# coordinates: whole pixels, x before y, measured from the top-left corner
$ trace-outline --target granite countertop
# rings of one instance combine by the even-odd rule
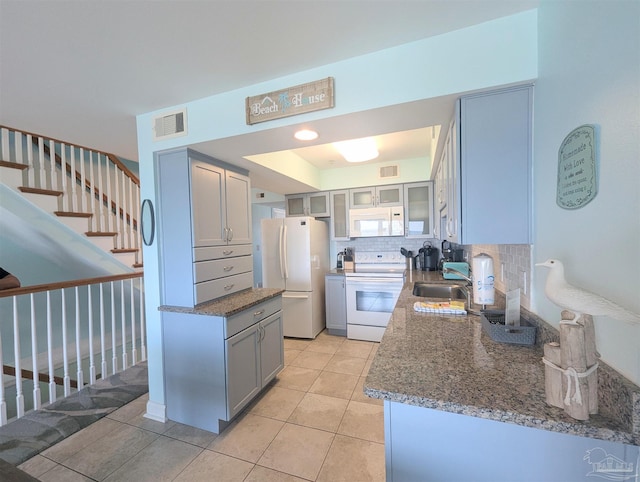
[[[280,295],[285,291],[283,289],[263,288],[252,288],[221,298],[200,304],[192,308],[166,305],[160,306],[158,310],[162,311],[214,316],[228,317],[251,307]]]
[[[611,413],[622,412],[622,420],[600,414],[592,415],[587,422],[578,421],[566,415],[564,411],[546,404],[542,344],[540,340],[533,346],[521,346],[495,342],[483,332],[480,317],[472,315],[445,315],[414,312],[413,303],[424,299],[412,295],[413,282],[420,280],[451,282],[434,273],[415,271],[409,274],[364,384],[364,391],[370,397],[558,432],[630,444],[638,444],[640,440],[637,427],[640,397],[629,382],[613,383],[612,394],[603,394],[607,405],[607,396],[613,396]],[[599,378],[609,379],[613,370],[600,362]],[[548,328],[553,329],[548,325],[538,329],[541,338],[548,338]],[[628,399],[622,400],[618,392],[627,390],[631,386]]]

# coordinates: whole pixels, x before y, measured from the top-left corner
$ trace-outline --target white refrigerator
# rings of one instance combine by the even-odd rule
[[[289,217],[285,218],[263,219],[261,223],[262,234],[261,247],[263,287],[284,289],[283,298],[283,329],[285,337],[306,338],[315,338],[325,327],[324,277],[329,270],[329,240],[328,225],[311,217]]]

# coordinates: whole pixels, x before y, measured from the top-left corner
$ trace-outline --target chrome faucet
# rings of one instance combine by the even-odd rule
[[[477,315],[481,314],[472,310],[472,291],[473,281],[471,276],[468,276],[454,268],[448,267],[443,267],[443,273],[449,273],[456,274],[468,282],[464,287],[466,293],[467,303],[467,311],[471,314]]]

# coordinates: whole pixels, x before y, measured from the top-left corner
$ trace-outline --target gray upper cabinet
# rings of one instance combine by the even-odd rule
[[[461,238],[459,242],[463,244],[531,244],[532,114],[533,86],[523,86],[503,90],[462,97],[460,101],[460,208]]]
[[[403,184],[393,185],[373,186],[364,188],[350,189],[350,208],[353,209],[375,207],[382,207],[386,206],[390,207],[403,205]]]
[[[330,217],[330,209],[329,192],[318,192],[316,193],[310,193],[290,195],[286,195],[286,216],[292,216]]]
[[[162,303],[167,305],[191,307],[201,303],[251,287],[253,283],[252,274],[250,188],[248,174],[233,171],[214,159],[189,149],[177,149],[156,154],[156,175],[158,187],[158,234],[162,288]]]
[[[192,159],[191,177],[193,202],[193,235],[194,247],[212,246],[234,244],[251,244],[250,199],[250,184],[248,176],[212,165],[208,163]]]
[[[533,86],[527,85],[461,97],[456,106],[456,114],[446,135],[444,147],[436,175],[436,200],[439,211],[436,230],[440,238],[459,244],[531,244],[532,148],[532,108]]]
[[[405,238],[434,238],[433,181],[426,181],[425,182],[417,183],[404,184],[405,222]]]

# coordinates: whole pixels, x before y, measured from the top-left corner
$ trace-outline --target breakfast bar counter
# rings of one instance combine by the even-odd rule
[[[410,446],[422,445],[416,456],[423,459],[429,440],[436,444],[434,448],[440,457],[445,444],[442,433],[434,440],[427,433],[437,434],[438,419],[448,417],[442,424],[444,432],[455,438],[456,426],[460,427],[460,436],[453,443],[463,449],[461,437],[468,437],[469,431],[479,423],[484,423],[480,429],[489,440],[492,431],[497,430],[500,445],[511,438],[497,453],[510,454],[509,445],[524,436],[531,440],[530,434],[552,434],[584,440],[594,446],[631,444],[636,446],[640,441],[638,430],[640,392],[638,387],[625,380],[604,364],[600,363],[600,412],[584,422],[569,417],[563,410],[547,405],[545,401],[545,381],[542,346],[558,334],[552,327],[525,311],[522,316],[538,326],[538,342],[532,346],[513,345],[495,342],[483,331],[480,317],[473,315],[446,315],[415,312],[413,306],[415,302],[425,300],[412,294],[413,282],[423,280],[448,283],[435,273],[413,272],[407,279],[364,384],[366,396],[385,400],[385,428],[388,480],[395,480],[389,466],[393,448],[402,446],[401,429],[395,422],[401,419],[393,416],[407,410],[407,428],[412,432]],[[408,454],[405,446],[402,457],[395,451],[394,466]],[[483,439],[469,449],[481,454]],[[425,422],[425,438],[420,435],[421,420]],[[431,477],[432,472],[412,474]],[[555,442],[544,441],[551,448]],[[537,475],[548,477],[546,472]]]

